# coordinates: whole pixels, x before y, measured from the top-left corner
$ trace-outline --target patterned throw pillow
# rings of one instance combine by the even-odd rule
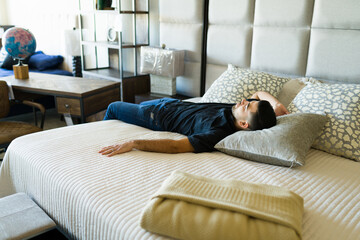
[[[326,113],[330,120],[327,122],[323,131],[315,141],[313,147],[339,156],[343,156],[360,162],[360,147],[359,143],[360,135],[360,84],[310,84],[303,88],[300,92],[290,104],[288,108],[289,112],[295,112]]]
[[[308,84],[322,83],[320,81],[313,78],[307,78],[303,77],[305,78],[300,78],[292,79],[285,83],[278,96],[277,99],[287,108],[288,106],[291,102],[301,90],[304,87]]]
[[[260,91],[264,91],[268,92],[276,98],[285,83],[291,79],[289,78],[279,77],[267,73],[255,71],[249,69],[239,68],[229,64],[227,69],[211,86],[202,98],[201,102],[235,103],[240,101],[244,98],[250,98],[255,92]]]

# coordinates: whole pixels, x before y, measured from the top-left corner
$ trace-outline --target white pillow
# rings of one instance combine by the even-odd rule
[[[275,76],[267,73],[237,67],[229,64],[227,69],[211,86],[202,98],[201,102],[235,103],[240,101],[245,98],[250,98],[255,92],[260,91],[264,91],[268,92],[276,98],[285,83],[291,79],[289,78]]]

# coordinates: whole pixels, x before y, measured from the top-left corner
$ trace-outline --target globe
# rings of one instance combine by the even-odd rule
[[[34,53],[36,49],[36,42],[35,38],[31,32],[30,31],[23,28],[18,27],[14,27],[9,29],[3,34],[2,44],[7,52],[14,58],[16,59],[23,60],[27,57]]]

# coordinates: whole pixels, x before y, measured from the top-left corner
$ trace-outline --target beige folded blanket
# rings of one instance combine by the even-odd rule
[[[251,183],[235,180],[224,180],[207,178],[178,171],[175,171],[165,180],[161,187],[146,206],[142,214],[140,224],[142,228],[152,232],[180,239],[248,239],[301,239],[301,231],[303,208],[303,199],[295,193],[280,187],[262,184]]]

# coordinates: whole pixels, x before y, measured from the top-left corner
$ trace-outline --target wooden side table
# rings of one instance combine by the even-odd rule
[[[135,103],[135,96],[138,95],[147,94],[150,90],[150,76],[148,75],[140,75],[142,76],[137,76],[125,78],[122,81],[122,85],[123,101],[126,102]]]
[[[171,95],[167,95],[151,93],[149,92],[150,93],[140,94],[135,94],[135,103],[138,104],[142,102],[156,99],[165,98],[165,97],[178,99],[180,100],[184,100],[190,98],[192,98],[191,97],[178,94],[170,96]]]

